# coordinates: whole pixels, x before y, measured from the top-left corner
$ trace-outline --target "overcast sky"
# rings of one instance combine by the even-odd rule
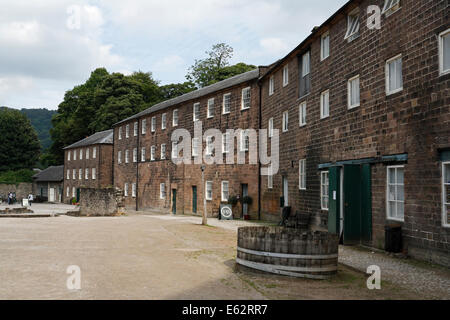
[[[139,70],[153,73],[154,78],[163,84],[184,82],[187,69],[197,59],[202,59],[213,44],[224,42],[235,48],[232,63],[243,62],[256,65],[267,65],[284,56],[310,34],[313,27],[322,23],[348,0],[197,0],[193,1],[179,0],[83,0],[79,1],[53,0],[0,0],[0,105],[16,108],[44,108],[55,109],[62,100],[65,92],[84,82],[96,67],[106,67],[109,72],[120,72],[128,74]]]

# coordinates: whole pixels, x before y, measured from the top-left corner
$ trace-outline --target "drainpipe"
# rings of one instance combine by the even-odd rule
[[[137,153],[136,170],[136,198],[135,196],[136,202],[136,211],[140,210],[139,209],[138,200],[138,194],[139,187],[138,189],[139,183],[139,161],[141,156],[143,156],[140,153],[140,136],[141,132],[140,121],[138,117],[137,123],[138,121],[137,134],[137,150],[136,155]]]
[[[261,220],[261,162],[259,158],[258,165],[258,220]],[[258,122],[258,127],[260,131],[262,127],[261,122],[262,124],[261,118],[262,120],[262,95],[261,84],[258,79],[257,83],[259,91],[259,106],[258,113],[259,111]],[[257,140],[260,142],[260,139]],[[258,134],[259,136],[259,131]]]

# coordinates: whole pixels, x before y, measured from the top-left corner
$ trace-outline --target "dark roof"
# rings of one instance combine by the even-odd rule
[[[86,138],[64,148],[64,149],[68,149],[86,146],[98,144],[113,144],[113,129],[109,129],[109,130],[98,132]]]
[[[35,182],[58,182],[63,181],[64,177],[64,166],[52,166],[34,175],[33,178]]]
[[[256,69],[246,72],[224,80],[203,88],[196,90],[175,98],[162,102],[151,107],[139,113],[121,121],[115,124],[114,126],[144,116],[167,108],[187,101],[197,99],[214,92],[222,90],[251,80],[258,79],[260,75],[260,69],[256,67]]]
[[[321,25],[317,27],[317,26],[313,28],[310,35],[305,39],[294,49],[284,57],[276,62],[277,63],[272,64],[266,72],[260,76],[260,80],[264,78],[288,59],[292,54],[301,49],[314,37],[318,34],[322,34],[323,30],[337,17],[342,14],[354,3],[360,3],[362,0],[349,0],[337,11]]]

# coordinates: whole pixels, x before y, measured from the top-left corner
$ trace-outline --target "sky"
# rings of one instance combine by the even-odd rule
[[[96,67],[105,67],[108,71],[129,74],[135,71],[151,72],[154,78],[164,84],[184,82],[187,71],[196,59],[203,59],[214,44],[224,42],[235,49],[231,64],[242,62],[255,65],[268,65],[283,57],[309,35],[313,27],[321,24],[348,0],[194,0],[41,0],[37,1],[21,0],[0,0],[0,105],[15,108],[46,108],[56,110],[66,91],[85,82]]]

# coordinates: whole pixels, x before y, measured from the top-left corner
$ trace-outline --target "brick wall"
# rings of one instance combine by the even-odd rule
[[[263,215],[276,215],[279,211],[275,205],[282,193],[281,176],[287,176],[289,180],[289,195],[294,211],[312,213],[314,224],[327,229],[328,211],[321,211],[319,164],[332,163],[338,161],[372,158],[378,159],[385,155],[408,154],[408,161],[404,163],[372,164],[372,246],[384,247],[384,226],[391,222],[386,217],[386,168],[388,164],[405,164],[405,217],[403,227],[405,246],[412,254],[416,248],[434,251],[433,256],[449,255],[450,247],[450,230],[441,226],[441,173],[438,149],[450,148],[449,75],[440,77],[438,67],[438,34],[448,28],[448,9],[446,1],[401,1],[401,9],[387,17],[382,15],[382,30],[369,30],[366,25],[368,5],[378,4],[382,9],[384,1],[362,1],[360,5],[360,37],[350,42],[343,39],[348,25],[345,15],[335,17],[328,27],[330,38],[330,56],[322,62],[320,58],[320,34],[307,41],[304,46],[294,51],[284,63],[262,80],[262,127],[267,128],[269,118],[274,117],[275,127],[281,129],[282,113],[288,109],[290,126],[288,133],[280,133],[280,171],[273,179],[274,189],[267,189],[267,179],[263,179],[261,187]],[[385,88],[385,61],[402,53],[403,91],[387,96]],[[298,79],[298,55],[311,49],[311,93],[299,100]],[[356,75],[360,76],[360,106],[349,110],[347,106],[347,80]],[[330,90],[330,117],[320,120],[320,94],[326,90]],[[299,159],[307,159],[307,191],[300,191],[298,184]],[[302,101],[307,103],[307,126],[299,127],[299,105]],[[287,62],[289,66],[290,79],[288,87],[282,87],[282,69]],[[275,79],[275,92],[273,96],[268,95],[269,78],[272,74]]]
[[[124,160],[124,150],[128,147],[131,156],[133,148],[138,148],[138,167],[139,181],[137,185],[137,201],[139,209],[154,209],[168,212],[172,210],[173,190],[177,190],[176,203],[176,213],[192,213],[193,186],[197,186],[197,214],[201,214],[203,210],[203,195],[204,189],[201,179],[200,164],[176,165],[171,160],[172,145],[171,138],[174,129],[186,129],[194,138],[193,103],[200,103],[200,121],[202,121],[203,133],[210,128],[219,129],[223,134],[228,129],[246,129],[251,128],[258,129],[259,89],[255,81],[240,84],[233,87],[218,91],[205,96],[158,111],[139,118],[139,148],[138,137],[132,136],[134,120],[120,124],[114,131],[115,142],[114,151],[117,160],[117,151],[122,150],[122,156]],[[213,199],[207,201],[207,212],[209,216],[218,216],[221,199],[221,181],[230,181],[230,195],[242,193],[241,184],[249,184],[249,194],[253,199],[253,203],[249,208],[249,214],[255,218],[258,212],[258,166],[248,164],[248,154],[246,154],[247,164],[243,165],[208,165],[205,170],[205,181],[213,181]],[[115,164],[115,186],[122,188],[125,183],[136,183],[136,163],[118,164],[116,159]],[[241,101],[242,89],[251,86],[251,107],[247,110],[241,110]],[[222,109],[223,94],[231,93],[231,110],[229,114],[223,114]],[[214,116],[207,119],[207,101],[214,97]],[[135,207],[136,199],[129,194],[125,201],[127,207]],[[161,200],[160,193],[160,183],[165,183],[166,197]],[[176,108],[179,120],[178,126],[173,126],[173,112]],[[161,160],[161,144],[166,144],[166,160]],[[166,129],[161,129],[162,114],[167,114]],[[151,117],[156,117],[156,132],[151,131]],[[155,161],[150,161],[152,145],[156,147],[156,154]],[[125,139],[126,124],[130,124],[130,137]],[[142,134],[142,122],[146,119],[146,133]],[[118,140],[119,127],[122,127],[123,140]],[[240,217],[241,207],[236,206],[236,216]],[[145,162],[141,157],[142,148],[145,148]],[[203,151],[207,143],[203,140]],[[237,141],[234,148],[237,150]]]
[[[101,144],[93,145],[65,150],[64,176],[63,199],[63,203],[70,203],[73,196],[73,189],[86,188],[99,188],[111,186],[113,185],[113,172],[112,168],[113,164],[112,155],[113,145]],[[92,179],[92,169],[95,167],[96,179]],[[97,149],[95,158],[93,158],[93,148]],[[86,159],[86,150],[89,149],[89,159]],[[82,150],[83,156],[80,161],[80,150]],[[75,180],[73,177],[73,170],[76,170]],[[88,169],[88,177],[86,180],[86,169]],[[76,160],[74,160],[74,153],[77,152]],[[70,162],[68,159],[68,154],[70,151]],[[82,175],[80,180],[80,168],[82,171]],[[67,196],[67,188],[69,188],[69,196]],[[69,178],[68,180],[67,173],[69,169]]]

